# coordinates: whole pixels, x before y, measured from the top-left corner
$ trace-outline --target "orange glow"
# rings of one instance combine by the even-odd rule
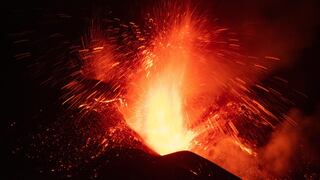
[[[150,50],[143,52],[148,63],[144,69],[149,72],[144,75],[136,86],[139,87],[136,94],[139,94],[140,100],[138,104],[134,105],[134,116],[127,118],[130,126],[140,134],[145,141],[150,147],[161,155],[170,153],[181,150],[188,150],[193,137],[192,132],[188,130],[186,116],[184,108],[183,83],[187,69],[187,65],[191,57],[190,56],[191,48],[190,43],[186,43],[191,40],[191,34],[188,21],[186,20],[177,27],[173,27],[170,35],[164,38],[160,35],[155,41],[155,46]]]
[[[166,154],[180,150],[187,150],[188,148],[191,136],[188,133],[185,125],[184,116],[182,109],[183,107],[181,93],[181,89],[179,81],[179,77],[174,77],[172,71],[171,76],[166,74],[160,74],[160,78],[152,82],[151,82],[147,93],[144,101],[145,105],[143,114],[144,118],[143,127],[137,131],[142,132],[146,142],[150,146],[160,154]]]

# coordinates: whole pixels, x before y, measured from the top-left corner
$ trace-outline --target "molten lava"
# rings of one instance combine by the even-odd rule
[[[180,80],[179,75],[172,70],[170,74],[164,73],[159,74],[160,77],[150,83],[144,100],[143,115],[143,121],[140,128],[136,130],[141,133],[148,145],[160,154],[166,154],[177,151],[182,150],[187,150],[190,142],[190,136],[187,131],[184,118],[185,118],[185,114],[183,112],[183,104],[181,92],[181,84]]]
[[[187,18],[178,27],[174,26],[169,36],[163,37],[160,36],[155,39],[155,45],[152,49],[145,51],[146,57],[150,62],[145,69],[149,72],[144,74],[136,86],[139,87],[136,93],[140,94],[140,100],[138,104],[134,105],[134,113],[133,117],[129,117],[129,125],[140,134],[145,141],[150,147],[161,155],[183,150],[188,150],[193,137],[192,132],[187,129],[187,115],[184,110],[184,104],[183,85],[185,78],[185,74],[187,71],[187,65],[191,58],[192,47],[190,46],[191,34]]]

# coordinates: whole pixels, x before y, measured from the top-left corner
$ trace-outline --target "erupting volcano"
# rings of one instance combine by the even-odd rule
[[[221,28],[205,16],[192,9],[187,5],[183,6],[174,3],[163,5],[163,9],[171,9],[170,13],[166,13],[161,9],[157,9],[147,15],[143,24],[139,26],[132,22],[127,25],[116,19],[91,27],[90,34],[87,38],[86,47],[79,51],[83,61],[83,65],[80,71],[84,79],[93,79],[109,85],[110,89],[105,92],[88,90],[79,91],[78,81],[72,81],[63,88],[68,90],[65,102],[86,110],[85,112],[95,111],[108,117],[110,104],[114,108],[110,111],[119,111],[124,118],[125,123],[138,134],[141,141],[154,151],[162,155],[184,150],[192,151],[205,157],[240,176],[246,176],[249,172],[244,173],[246,165],[232,163],[225,159],[231,159],[236,155],[227,153],[221,158],[221,153],[226,148],[236,149],[250,162],[255,158],[257,148],[264,145],[269,134],[275,126],[285,118],[277,112],[272,112],[268,107],[268,102],[257,98],[261,93],[273,100],[281,98],[281,106],[286,106],[286,97],[277,93],[271,88],[255,82],[275,66],[279,58],[267,56],[261,59],[257,57],[242,54],[238,39],[235,34],[225,28]],[[120,138],[114,135],[108,137],[112,140]],[[109,120],[105,120],[107,125]]]
[[[51,126],[31,137],[36,143],[31,146],[38,150],[43,149],[43,146],[54,147],[60,151],[45,155],[58,162],[50,168],[52,172],[72,172],[82,168],[112,157],[120,158],[119,152],[112,152],[116,149],[137,150],[144,159],[146,153],[152,161],[159,166],[167,166],[157,162],[156,158],[170,159],[172,153],[180,151],[189,151],[203,157],[242,178],[249,179],[284,177],[289,170],[275,159],[299,143],[289,141],[283,133],[297,126],[296,119],[289,116],[296,111],[290,111],[295,105],[295,99],[305,98],[303,93],[289,88],[288,81],[281,77],[272,74],[283,62],[274,51],[269,54],[267,45],[263,46],[264,50],[252,50],[252,39],[227,27],[195,6],[190,2],[183,4],[173,1],[163,3],[154,3],[151,8],[143,7],[141,11],[142,17],[137,18],[136,22],[114,18],[111,12],[103,16],[95,15],[88,24],[87,30],[78,41],[63,44],[69,48],[68,55],[53,63],[53,69],[46,83],[58,88],[62,95],[60,99],[65,112]],[[187,169],[188,173],[197,176],[202,173]],[[42,67],[51,66],[46,62],[36,64]],[[290,160],[289,156],[279,158],[284,162]],[[182,159],[189,154],[181,154]],[[68,141],[62,137],[71,137]],[[201,158],[200,162],[208,163]],[[209,178],[211,172],[205,174]],[[67,149],[67,154],[61,149]],[[285,142],[285,146],[278,145]],[[187,157],[186,164],[190,163]],[[94,167],[93,172],[97,171]]]
[[[83,65],[81,71],[84,79],[94,79],[109,85],[111,89],[106,92],[100,92],[89,90],[79,92],[77,84],[73,81],[66,85],[64,89],[70,89],[65,102],[89,111],[93,110],[106,116],[109,112],[104,110],[108,104],[117,107],[111,111],[120,111],[127,125],[136,132],[143,143],[156,152],[163,155],[183,150],[193,151],[217,163],[227,169],[241,176],[245,174],[246,165],[234,163],[224,159],[231,159],[236,155],[227,153],[221,157],[221,153],[225,148],[236,149],[250,162],[255,158],[257,148],[263,146],[273,128],[285,118],[279,112],[273,112],[267,107],[269,102],[257,98],[261,94],[277,102],[281,98],[280,106],[287,106],[286,97],[276,93],[273,88],[255,82],[274,67],[280,59],[268,56],[260,58],[242,54],[239,41],[234,33],[225,28],[220,27],[201,14],[187,6],[182,6],[174,3],[163,5],[163,9],[171,9],[169,14],[158,8],[147,15],[143,24],[139,26],[132,22],[127,25],[116,19],[91,27],[86,48],[79,50],[82,57]],[[94,99],[95,103],[87,103],[89,99]],[[117,136],[111,136],[110,139],[117,139]]]

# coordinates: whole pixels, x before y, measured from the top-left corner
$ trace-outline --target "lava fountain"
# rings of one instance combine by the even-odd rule
[[[142,117],[140,117],[142,121],[137,124],[137,122],[132,124],[133,128],[142,135],[148,145],[160,154],[166,154],[180,150],[187,150],[190,142],[190,136],[187,129],[185,121],[185,115],[183,112],[183,101],[181,91],[181,81],[183,74],[182,72],[175,72],[179,70],[170,70],[168,69],[158,74],[159,77],[151,81],[147,87],[147,91],[142,101],[141,107],[138,107],[138,113],[141,113]],[[171,71],[168,74],[167,71]]]
[[[145,70],[137,81],[133,81],[132,86],[134,90],[134,94],[138,94],[138,98],[133,98],[133,100],[138,102],[130,107],[134,111],[126,117],[128,123],[134,130],[138,132],[149,146],[157,152],[162,155],[181,150],[188,150],[190,147],[190,143],[193,137],[193,133],[187,129],[187,115],[184,110],[184,95],[183,93],[185,77],[191,57],[192,48],[190,44],[193,33],[190,27],[190,21],[188,15],[184,20],[177,25],[172,27],[170,34],[165,37],[160,35],[155,38],[153,47],[144,51],[144,62],[148,62],[145,67]]]

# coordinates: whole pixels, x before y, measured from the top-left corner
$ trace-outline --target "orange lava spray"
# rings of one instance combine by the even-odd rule
[[[179,24],[172,26],[169,33],[165,32],[161,32],[154,40],[154,46],[143,53],[146,62],[149,62],[146,74],[143,74],[138,81],[134,81],[135,93],[140,94],[138,98],[133,98],[139,102],[132,106],[133,113],[127,117],[128,124],[140,134],[147,144],[153,149],[160,154],[166,154],[181,150],[186,150],[190,149],[190,143],[193,137],[193,133],[187,128],[187,115],[184,109],[184,102],[183,87],[185,79],[185,73],[187,73],[187,67],[191,59],[192,46],[189,44],[192,39],[193,33],[190,27],[190,19],[187,15]]]

